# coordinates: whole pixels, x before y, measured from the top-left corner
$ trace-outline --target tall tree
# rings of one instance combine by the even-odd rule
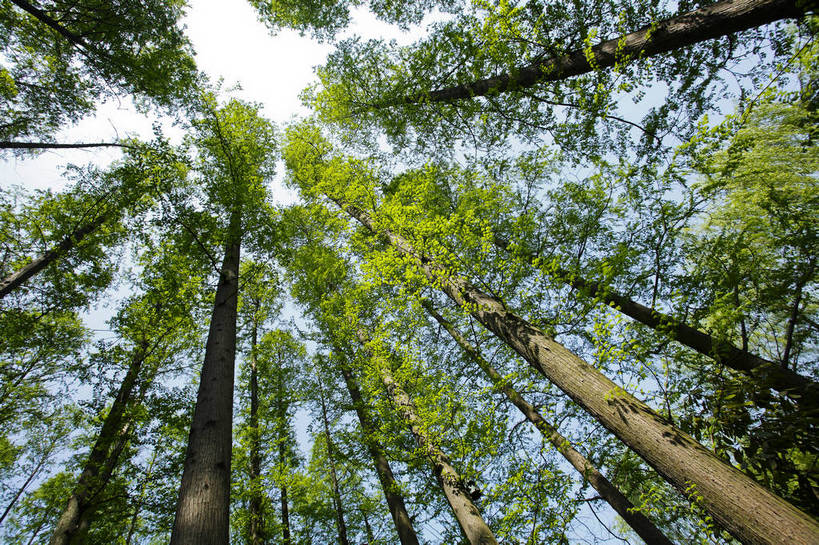
[[[503,382],[503,378],[481,354],[452,323],[441,315],[428,300],[421,300],[422,306],[451,336],[467,355],[477,364],[490,380],[520,411],[564,457],[592,486],[633,529],[648,544],[660,544],[671,545],[671,541],[644,515],[636,509],[632,503],[587,459],[578,451],[571,444],[557,429],[554,425],[546,420],[531,403],[527,402],[515,389]]]
[[[328,158],[332,148],[308,127],[302,127],[300,133],[292,132],[284,154],[293,177],[307,197],[325,195],[367,229],[386,238],[394,249],[431,283],[522,356],[530,365],[563,391],[638,454],[691,500],[700,504],[722,525],[738,538],[749,543],[783,543],[795,540],[809,541],[819,537],[819,526],[809,517],[718,458],[689,436],[664,420],[652,410],[529,322],[512,312],[502,300],[479,289],[464,278],[417,250],[409,240],[391,230],[389,219],[378,215],[374,218],[361,207],[374,207],[373,175],[362,165],[337,158]],[[725,489],[742,490],[742,495],[726,498]]]
[[[222,220],[223,259],[221,263],[194,415],[190,433],[171,540],[171,545],[194,544],[227,545],[229,538],[229,506],[232,439],[233,397],[240,253],[243,235],[258,217],[265,195],[263,183],[272,172],[273,129],[269,122],[260,117],[255,107],[234,100],[218,110],[212,96],[203,99],[203,116],[194,123],[196,132],[194,141],[200,153],[200,170],[213,213]]]

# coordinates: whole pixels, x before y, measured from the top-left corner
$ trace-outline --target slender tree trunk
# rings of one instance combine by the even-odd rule
[[[394,247],[414,260],[433,284],[444,292],[461,308],[468,309],[472,316],[516,351],[535,369],[540,372],[639,455],[674,486],[691,500],[706,509],[717,522],[744,543],[790,545],[794,543],[819,543],[819,524],[794,506],[772,493],[720,459],[685,433],[671,425],[646,405],[629,394],[608,378],[530,323],[510,311],[501,300],[483,292],[459,276],[451,276],[436,264],[418,255],[406,240],[392,232],[382,230]],[[336,200],[349,214],[373,232],[377,232],[369,214],[358,208]]]
[[[371,545],[374,541],[374,536],[372,528],[369,522],[368,517],[366,512],[362,507],[360,510],[362,515],[368,542],[364,545]]]
[[[76,229],[57,245],[47,251],[42,255],[13,273],[0,280],[0,298],[4,297],[18,288],[30,278],[40,272],[49,265],[66,254],[75,247],[87,236],[95,231],[110,218],[107,214],[101,214],[92,221]]]
[[[291,545],[291,536],[289,514],[287,490],[287,486],[281,486],[281,511],[283,531],[282,529],[283,536],[282,543],[284,545]]]
[[[53,442],[43,453],[38,463],[30,473],[24,483],[20,487],[0,516],[0,524],[2,524],[5,519],[14,507],[19,499],[33,480],[39,473],[42,468],[45,464],[53,449],[54,445]]]
[[[227,245],[215,298],[195,409],[187,448],[173,529],[170,545],[229,545],[230,477],[231,461],[234,371],[235,361],[238,282],[240,256],[239,213],[233,213],[228,232],[235,236]]]
[[[67,545],[72,542],[75,535],[82,532],[81,526],[87,527],[89,523],[87,515],[91,498],[100,492],[108,480],[116,465],[130,429],[129,423],[124,421],[125,411],[131,403],[132,395],[146,356],[148,345],[144,341],[135,351],[130,365],[83,469],[66,507],[60,516],[50,541],[50,545]]]
[[[91,51],[93,50],[81,37],[71,32],[50,16],[44,11],[24,0],[10,0],[16,5],[59,34],[68,41],[74,45],[83,49]]]
[[[655,330],[669,335],[682,344],[730,368],[755,378],[761,386],[772,388],[793,397],[805,408],[819,408],[819,384],[787,368],[750,353],[727,342],[716,340],[710,335],[672,317],[645,306],[595,282],[590,282],[566,270],[558,269],[554,275],[575,289],[597,298],[635,320]],[[496,246],[533,263],[534,257],[524,249],[518,248],[512,249],[509,243],[498,237],[494,237]]]
[[[342,365],[340,369],[361,426],[366,446],[373,460],[391,516],[392,516],[401,545],[420,545],[405,506],[404,500],[382,447],[373,437],[373,433],[376,428],[369,414],[356,379],[349,367]]]
[[[155,448],[152,456],[146,471],[145,476],[140,486],[140,495],[134,508],[134,512],[130,520],[129,527],[125,542],[125,545],[132,545],[133,538],[136,532],[138,522],[140,513],[144,504],[148,482],[152,475],[153,469],[158,453],[158,449]]]
[[[99,147],[109,147],[130,148],[134,147],[125,144],[115,143],[76,143],[72,144],[43,142],[24,142],[0,141],[0,149],[23,149],[27,150],[46,149],[79,149]]]
[[[411,432],[433,466],[435,475],[462,530],[470,545],[497,545],[497,540],[473,502],[460,476],[451,464],[448,458],[426,432],[412,400],[407,393],[396,381],[387,362],[381,361],[376,363],[380,378],[399,413],[410,428]]]
[[[333,452],[334,449],[330,433],[330,428],[324,396],[323,389],[319,381],[320,396],[320,400],[322,412],[322,417],[327,445],[327,450],[335,510],[339,541],[340,545],[350,545],[348,540],[346,526],[336,470],[335,458]]]
[[[448,102],[530,87],[542,82],[558,81],[593,71],[610,67],[629,59],[646,58],[719,37],[725,36],[787,18],[795,18],[803,15],[804,9],[799,8],[795,0],[726,0],[662,21],[639,30],[601,43],[591,48],[590,52],[584,49],[579,49],[554,57],[517,67],[511,73],[504,73],[469,83],[411,95],[392,103],[375,105],[376,109],[402,104],[434,102]]]
[[[250,455],[250,469],[249,478],[251,487],[249,504],[250,528],[249,536],[251,545],[264,545],[264,526],[261,491],[261,456],[260,433],[258,421],[259,402],[258,397],[258,377],[257,356],[258,324],[256,316],[260,304],[257,300],[252,324],[250,362],[251,369],[250,382],[250,409],[249,422],[251,430]]]
[[[429,301],[423,300],[422,304],[429,314],[446,329],[457,343],[484,372],[495,386],[500,386],[500,390],[541,433],[611,506],[648,545],[674,545],[646,516],[636,510],[634,506],[594,465],[572,446],[568,440],[558,432],[555,426],[544,419],[542,415],[515,390],[503,381],[503,378],[455,326],[435,310]]]

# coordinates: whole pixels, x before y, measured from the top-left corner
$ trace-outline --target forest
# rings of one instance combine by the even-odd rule
[[[58,188],[0,182],[0,541],[7,544],[338,545],[819,544],[819,16],[815,0],[440,0],[241,0],[271,42],[296,35],[329,51],[299,96],[302,106],[284,123],[201,67],[184,22],[197,0],[0,0],[0,159],[7,165],[43,161],[56,151],[83,150],[61,169]],[[65,133],[111,103],[127,103],[152,129],[149,134],[78,141]],[[282,83],[290,77],[275,55],[253,50],[259,69]],[[365,18],[388,30],[379,38],[358,31]]]

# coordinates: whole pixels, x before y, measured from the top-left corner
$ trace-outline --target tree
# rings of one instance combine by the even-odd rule
[[[645,460],[691,500],[700,504],[722,525],[737,537],[750,543],[775,543],[782,540],[810,540],[819,534],[819,528],[808,516],[762,487],[715,456],[689,436],[669,424],[653,411],[533,325],[512,312],[502,300],[479,289],[461,276],[438,263],[435,258],[418,251],[411,242],[391,229],[393,220],[376,213],[375,218],[361,207],[377,202],[373,189],[373,176],[363,165],[332,156],[330,145],[308,126],[291,131],[284,152],[292,176],[307,197],[325,195],[365,228],[386,238],[392,247],[412,265],[413,275],[423,275],[431,284],[445,293],[458,307],[466,309],[478,321],[521,355],[529,364],[562,390]],[[726,501],[723,491],[730,488],[743,490],[741,501]],[[777,532],[769,533],[756,521],[768,516]],[[410,227],[403,224],[402,229],[412,234]],[[794,532],[785,538],[783,532]]]
[[[1,111],[0,140],[38,139],[52,140],[54,132],[94,111],[97,100],[123,93],[134,94],[143,101],[165,107],[186,106],[198,77],[189,44],[178,23],[185,5],[184,1],[102,3],[94,1],[72,2],[57,0],[33,3],[26,0],[5,0],[0,18],[2,33],[2,51],[7,63],[1,71],[0,95],[4,98]]]
[[[229,508],[232,437],[233,395],[240,254],[243,235],[260,215],[258,208],[265,195],[262,184],[272,172],[272,126],[260,117],[254,107],[235,101],[228,103],[224,108],[216,109],[214,99],[205,96],[203,117],[195,122],[196,139],[201,159],[199,167],[214,214],[222,220],[224,256],[221,264],[200,382],[187,451],[171,541],[172,545],[191,544],[227,544],[229,539]]]

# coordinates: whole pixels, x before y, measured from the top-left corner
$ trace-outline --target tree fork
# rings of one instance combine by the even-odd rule
[[[512,387],[504,383],[503,378],[455,326],[441,315],[428,300],[422,300],[421,304],[426,310],[450,335],[463,350],[484,372],[495,386],[499,386],[503,393],[536,428],[590,484],[648,545],[674,545],[648,518],[635,508],[628,498],[599,471],[595,466],[570,444],[568,440],[529,403]]]
[[[735,346],[731,342],[717,340],[708,334],[668,315],[645,306],[596,282],[588,281],[561,268],[554,271],[554,276],[573,288],[596,298],[642,324],[655,330],[670,335],[673,339],[719,363],[753,378],[763,385],[774,389],[793,398],[802,406],[814,413],[819,407],[819,384],[809,378]],[[496,236],[494,240],[495,245],[514,256],[519,255],[534,265],[534,256],[519,246],[513,249],[508,241]]]
[[[420,92],[398,100],[398,104],[448,102],[530,87],[542,82],[559,81],[599,69],[608,68],[628,58],[646,58],[712,39],[717,38],[787,18],[795,18],[804,14],[804,10],[799,8],[796,0],[725,0],[690,12],[658,22],[631,33],[604,42],[592,47],[587,57],[587,50],[578,49],[559,56],[517,67],[513,72],[500,74],[466,84],[425,92]],[[385,108],[396,104],[375,104],[374,108]]]
[[[564,392],[656,470],[691,501],[705,508],[717,522],[743,543],[755,545],[790,545],[796,543],[819,543],[819,524],[804,513],[723,461],[688,435],[671,425],[645,404],[635,398],[576,355],[546,335],[541,330],[510,311],[501,300],[479,290],[463,278],[452,276],[428,259],[419,256],[405,239],[387,230],[378,230],[366,212],[341,200],[329,197],[351,216],[372,232],[385,235],[393,246],[414,260],[432,283],[517,352],[535,369]]]

